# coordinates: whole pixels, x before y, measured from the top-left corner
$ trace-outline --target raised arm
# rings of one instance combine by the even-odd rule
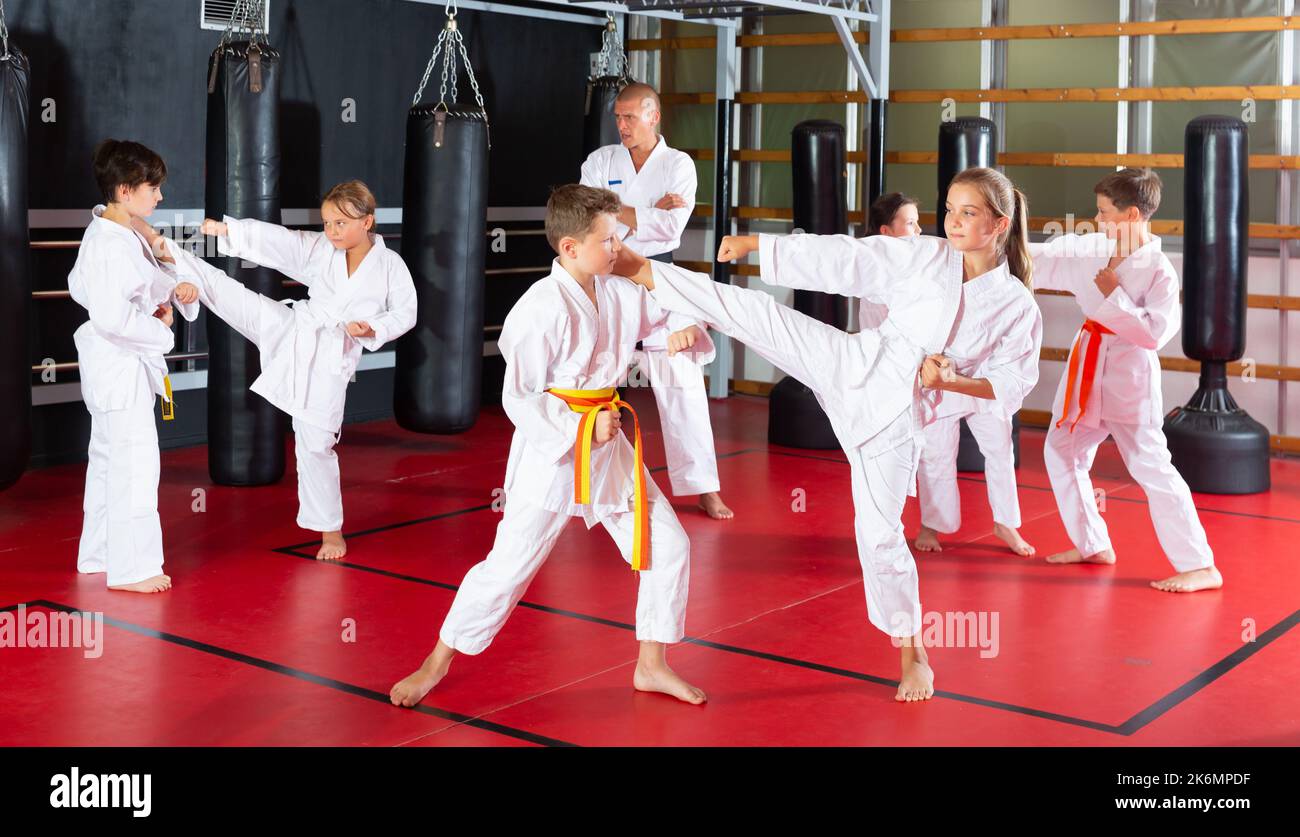
[[[899,238],[879,235],[858,239],[845,235],[821,235],[801,234],[782,236],[758,235],[760,278],[770,284],[798,289],[819,291],[881,303],[886,302],[898,282],[907,281],[922,272],[941,272],[954,252],[944,240],[926,236]]]
[[[224,233],[218,235],[218,250],[222,255],[240,258],[274,269],[308,286],[313,280],[307,267],[314,256],[333,246],[321,232],[291,230],[281,226],[252,219],[236,219],[226,215],[223,219]],[[209,225],[205,221],[205,232]]]
[[[1087,315],[1111,330],[1119,337],[1145,349],[1158,350],[1170,341],[1181,325],[1180,287],[1177,275],[1166,261],[1159,269],[1140,306],[1118,285]]]

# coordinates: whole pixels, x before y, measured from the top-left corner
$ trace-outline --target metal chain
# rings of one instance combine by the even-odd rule
[[[618,59],[618,71],[617,76],[621,79],[627,79],[628,59],[623,49],[613,12],[606,12],[607,21],[602,36],[602,48],[597,59],[597,76],[613,75],[609,70],[611,59]]]
[[[0,0],[0,37],[3,41],[3,55],[0,55],[0,61],[6,61],[10,60],[9,39],[9,35],[5,18],[4,7],[3,0]]]
[[[455,0],[450,0],[446,5],[447,22],[439,37],[412,102],[412,106],[418,105],[440,56],[442,60],[439,108],[448,109],[448,87],[450,81],[451,103],[455,104],[458,98],[458,58],[463,65],[470,82],[476,102],[483,110],[486,119],[486,109],[463,39],[456,22],[457,9]]]
[[[249,31],[250,45],[255,45],[260,34],[262,45],[269,45],[266,35],[262,28],[262,22],[264,14],[264,0],[237,0],[232,9],[231,15],[217,48],[223,47],[232,41],[235,32]]]

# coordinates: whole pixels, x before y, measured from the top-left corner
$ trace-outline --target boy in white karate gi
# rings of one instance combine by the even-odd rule
[[[697,187],[696,163],[686,154],[670,147],[659,133],[660,103],[656,91],[649,85],[634,82],[622,90],[613,107],[622,142],[595,149],[581,167],[581,184],[614,192],[620,199],[617,230],[622,246],[642,255],[669,263],[693,212]],[[645,338],[639,360],[645,367],[659,411],[671,486],[675,496],[699,496],[699,506],[713,519],[732,519],[735,513],[722,501],[712,426],[702,368],[688,352],[672,352],[663,330]]]
[[[633,677],[634,689],[666,694],[692,704],[704,703],[706,694],[677,675],[666,663],[666,646],[683,639],[689,575],[689,541],[671,507],[642,465],[640,435],[633,413],[635,448],[621,432],[621,410],[632,411],[616,394],[637,341],[669,323],[669,318],[640,288],[607,276],[621,247],[616,229],[619,198],[609,191],[577,185],[557,187],[547,204],[546,238],[558,254],[550,274],[530,287],[507,315],[498,343],[507,364],[501,404],[515,426],[505,477],[506,504],[490,554],[467,573],[441,628],[436,646],[419,669],[393,686],[389,695],[393,705],[413,707],[444,678],[456,653],[476,655],[488,648],[571,519],[581,517],[589,528],[601,523],[639,576],[636,626],[639,654]],[[691,346],[708,349],[708,337],[696,325],[686,326]],[[699,363],[709,361],[708,351],[696,354]]]
[[[1180,281],[1148,223],[1160,203],[1161,181],[1152,170],[1129,168],[1104,177],[1095,188],[1099,234],[1067,234],[1031,248],[1037,287],[1072,292],[1086,318],[1074,342],[1066,372],[1059,385],[1043,454],[1061,517],[1074,548],[1047,557],[1049,563],[1114,563],[1116,558],[1106,525],[1099,513],[1089,472],[1099,445],[1111,435],[1132,477],[1146,493],[1158,540],[1177,574],[1150,584],[1166,592],[1191,592],[1223,586],[1188,486],[1173,466],[1162,427],[1163,411],[1158,350],[1168,343],[1181,325]]]
[[[318,560],[341,560],[346,554],[339,463],[334,449],[341,431],[347,387],[357,367],[363,348],[374,351],[408,331],[415,323],[417,300],[413,282],[404,261],[373,232],[376,199],[363,182],[353,180],[333,186],[321,203],[323,232],[298,231],[250,219],[204,220],[201,232],[218,237],[219,252],[272,268],[308,286],[308,297],[289,306],[256,293],[179,246],[164,245],[176,260],[178,271],[197,285],[204,305],[258,347],[263,371],[249,388],[292,417],[299,498],[298,526],[323,534]]]
[[[74,332],[83,401],[92,418],[77,568],[81,573],[106,573],[108,589],[149,593],[170,589],[171,577],[163,573],[163,547],[157,500],[161,466],[153,408],[156,395],[163,399],[164,415],[171,415],[172,401],[164,356],[174,348],[173,303],[190,322],[198,315],[196,288],[178,281],[155,257],[145,239],[132,230],[132,223],[150,215],[161,200],[166,168],[162,158],[143,145],[131,141],[105,140],[94,151],[94,174],[106,204],[95,207],[68,280],[71,297],[88,311],[90,319]]]

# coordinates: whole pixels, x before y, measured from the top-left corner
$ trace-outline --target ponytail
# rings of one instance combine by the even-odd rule
[[[1023,192],[1015,187],[1014,191],[1014,207],[1007,238],[1004,249],[1007,258],[1009,273],[1019,278],[1027,289],[1033,290],[1032,280],[1033,262],[1028,250],[1029,238],[1029,227],[1027,201]]]

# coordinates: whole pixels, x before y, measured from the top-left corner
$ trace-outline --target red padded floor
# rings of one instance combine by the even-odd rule
[[[1056,567],[1013,556],[995,540],[980,476],[962,477],[963,526],[940,554],[919,556],[923,609],[997,617],[996,646],[933,648],[938,695],[926,705],[893,702],[898,653],[868,622],[852,527],[848,469],[840,452],[795,451],[766,444],[766,400],[735,396],[712,404],[724,497],[739,515],[733,522],[711,522],[684,500],[675,506],[693,542],[687,642],[671,651],[673,666],[710,693],[710,704],[697,708],[631,690],[635,580],[602,529],[572,523],[495,644],[479,658],[462,658],[417,713],[386,705],[386,690],[425,656],[464,572],[488,551],[499,515],[490,507],[503,477],[511,426],[499,409],[488,409],[470,434],[421,438],[385,421],[346,426],[340,446],[350,560],[333,566],[311,560],[310,534],[296,528],[292,461],[279,485],[242,490],[210,484],[204,447],[164,452],[160,504],[172,591],[156,597],[107,592],[102,577],[74,573],[84,465],[34,470],[0,497],[0,605],[101,611],[106,619],[103,657],[88,660],[80,649],[0,648],[0,745],[381,745],[444,746],[1065,744],[1070,745],[1300,744],[1300,714],[1293,696],[1300,687],[1300,575],[1293,543],[1300,535],[1300,462],[1275,459],[1271,493],[1246,497],[1196,496],[1226,584],[1224,590],[1179,597],[1150,590],[1146,582],[1172,573],[1158,548],[1144,497],[1108,443],[1099,454],[1093,475],[1107,494],[1106,516],[1120,557],[1116,567]],[[1042,432],[1025,430],[1020,477],[1025,536],[1043,555],[1067,546],[1042,466]],[[653,400],[637,391],[653,469],[664,464]],[[904,517],[910,534],[918,522],[914,501]],[[791,508],[798,489],[806,500],[804,512]]]

